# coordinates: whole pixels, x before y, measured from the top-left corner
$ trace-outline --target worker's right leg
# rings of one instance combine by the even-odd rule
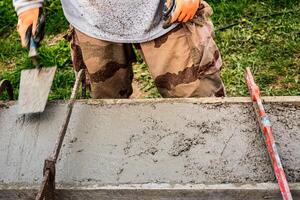
[[[74,66],[79,59],[83,60],[82,65],[86,66],[88,73],[88,77],[91,89],[91,94],[92,98],[98,99],[103,98],[128,98],[132,93],[132,88],[131,84],[133,76],[131,62],[134,58],[134,53],[132,49],[131,45],[113,43],[97,39],[90,37],[79,31],[75,30],[73,34],[72,45],[75,45],[76,48],[72,47],[72,55]],[[77,68],[75,65],[75,70],[79,70]]]

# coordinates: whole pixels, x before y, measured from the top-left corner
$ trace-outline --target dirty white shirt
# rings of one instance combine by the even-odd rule
[[[61,0],[64,12],[65,15],[70,24],[80,31],[92,37],[103,40],[121,43],[140,43],[153,40],[165,34],[174,28],[176,24],[167,29],[162,29],[163,23],[162,14],[163,10],[164,0]],[[42,7],[44,0],[13,0],[15,8],[18,14],[31,8]]]

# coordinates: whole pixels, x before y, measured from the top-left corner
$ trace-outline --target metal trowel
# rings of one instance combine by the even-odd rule
[[[41,66],[38,59],[38,44],[31,37],[29,48],[29,55],[35,67],[35,69],[22,70],[21,74],[21,78],[19,91],[18,106],[18,113],[23,114],[40,113],[44,111],[48,98],[48,97],[52,84],[56,70],[56,67],[48,67],[46,68]]]

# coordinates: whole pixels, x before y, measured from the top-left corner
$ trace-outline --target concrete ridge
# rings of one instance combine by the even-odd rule
[[[151,185],[119,186],[110,186],[98,188],[71,188],[57,189],[55,195],[57,199],[64,200],[108,200],[112,199],[125,200],[139,199],[148,200],[172,200],[176,199],[185,200],[243,200],[247,199],[250,200],[264,200],[268,199],[275,200],[281,200],[282,198],[277,185],[272,183],[261,183],[263,184],[249,185],[250,184],[242,185],[225,184],[213,185],[191,185],[190,187],[178,185],[176,187],[172,186],[166,189],[165,186],[156,185],[155,188]],[[37,189],[23,189],[17,188],[15,189],[8,189],[0,190],[0,200],[9,200],[18,199],[23,200],[34,199]],[[291,189],[294,199],[300,199],[300,189],[299,184],[291,184]]]
[[[238,184],[181,184],[159,183],[132,184],[110,185],[106,185],[104,186],[96,184],[93,184],[81,186],[73,186],[57,184],[57,190],[222,190],[242,190],[240,189],[247,190],[279,190],[278,184],[269,182],[268,183]],[[27,186],[16,185],[6,184],[0,184],[0,191],[3,190],[37,190],[41,185]],[[289,183],[291,190],[296,190],[300,192],[300,182],[296,183]]]
[[[209,97],[206,97],[202,98],[164,98],[142,99],[79,99],[75,102],[80,103],[84,103],[94,105],[100,104],[98,105],[120,104],[127,104],[150,103],[201,103],[205,104],[224,103],[250,103],[252,102],[250,98],[251,97],[229,97],[221,98]],[[261,98],[265,101],[263,102],[278,103],[291,103],[295,104],[300,105],[300,96],[266,96]],[[18,101],[10,101],[6,102],[4,101],[0,101],[0,106],[2,105],[7,106],[16,105]],[[64,103],[68,101],[66,100],[53,100],[48,102],[51,104],[56,103]]]

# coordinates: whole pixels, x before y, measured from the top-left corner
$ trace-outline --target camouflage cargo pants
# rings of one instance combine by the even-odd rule
[[[212,13],[211,7],[207,3],[203,2],[193,21],[181,25],[177,28],[169,33],[155,40],[135,45],[147,64],[150,72],[155,81],[156,86],[163,97],[200,97],[225,96],[225,90],[220,75],[220,70],[222,63],[220,53],[213,39],[214,35],[213,26],[209,18]],[[133,74],[131,64],[135,59],[135,55],[131,44],[121,44],[104,41],[90,37],[77,30],[74,30],[72,40],[72,55],[74,67],[76,71],[82,68],[87,68],[87,76],[91,89],[91,94],[93,98],[128,98],[132,93],[132,88],[131,83],[133,78]]]

